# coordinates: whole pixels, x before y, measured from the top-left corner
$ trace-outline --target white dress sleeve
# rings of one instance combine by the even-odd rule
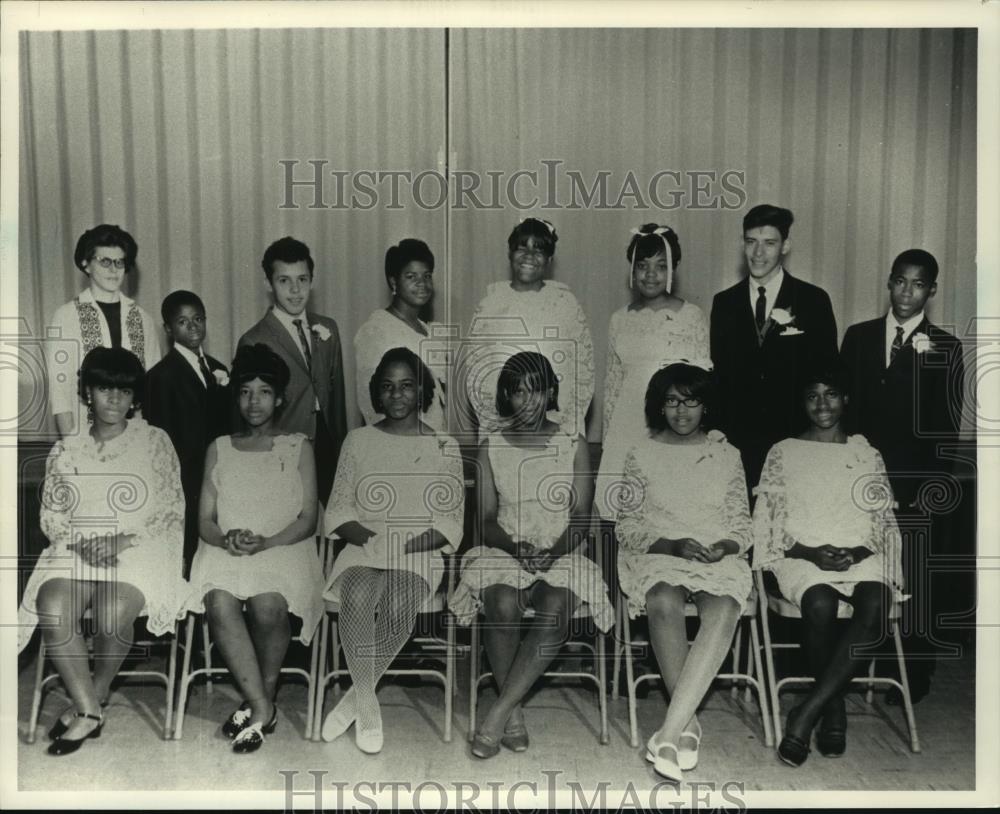
[[[573,429],[576,433],[586,436],[586,415],[594,395],[595,385],[595,378],[593,344],[591,334],[585,313],[577,300],[572,297],[575,308],[574,322],[571,329],[571,334],[576,342],[577,352],[577,377],[575,390],[576,396],[575,406],[577,422]]]
[[[360,327],[354,339],[356,382],[356,394],[357,406],[363,417],[366,424],[371,425],[376,422],[378,415],[372,406],[369,388],[369,382],[381,358],[381,349],[383,345],[383,337],[370,318]]]
[[[447,540],[447,544],[439,550],[443,553],[451,554],[457,550],[462,541],[464,525],[464,504],[465,492],[463,468],[461,454],[457,442],[449,436],[439,436],[440,467],[437,476],[425,491],[426,499],[431,512],[433,527]]]
[[[624,379],[624,367],[616,347],[617,335],[621,325],[621,321],[618,311],[612,315],[609,326],[608,340],[607,369],[605,380],[602,423],[602,438],[606,439],[612,416]]]
[[[50,326],[55,335],[45,341],[45,357],[47,369],[50,404],[53,415],[70,412],[75,415],[78,410],[77,375],[83,356],[83,344],[75,305],[71,301],[61,306],[55,311]]]
[[[46,462],[45,475],[42,488],[40,516],[40,528],[53,546],[64,547],[72,541],[71,514],[79,497],[78,488],[67,475],[69,474],[66,458],[66,450],[62,441],[58,441],[51,449]]]
[[[151,505],[145,520],[145,527],[135,539],[136,544],[147,541],[161,547],[170,548],[179,560],[183,553],[185,501],[180,478],[180,465],[175,449],[166,432],[157,428],[149,427],[149,466],[152,473],[154,487],[150,495]]]
[[[352,521],[359,521],[356,492],[358,457],[358,430],[353,430],[347,434],[341,449],[332,491],[324,518],[324,526],[327,536],[331,536],[334,530],[345,523]]]
[[[731,454],[727,485],[722,511],[723,525],[729,538],[738,543],[740,555],[744,554],[753,546],[754,540],[753,529],[748,500],[745,475],[740,454],[735,448],[729,447]]]
[[[662,536],[651,530],[646,514],[649,499],[649,481],[636,458],[634,448],[626,456],[623,478],[623,491],[619,497],[617,509],[616,536],[623,547],[634,553],[644,553]]]
[[[759,483],[755,490],[757,498],[752,518],[754,537],[753,569],[757,570],[784,558],[786,550],[796,542],[785,533],[787,519],[786,484],[782,448],[780,443],[771,448],[765,461]]]

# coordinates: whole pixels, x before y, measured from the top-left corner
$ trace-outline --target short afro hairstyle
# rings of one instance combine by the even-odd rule
[[[663,410],[668,391],[673,387],[683,396],[697,398],[702,401],[704,408],[702,419],[702,428],[708,428],[707,418],[712,413],[715,391],[713,374],[701,367],[685,363],[674,363],[660,369],[651,377],[646,391],[644,409],[647,426],[652,432],[658,432],[668,428],[668,423]]]
[[[125,253],[125,273],[130,272],[134,268],[138,250],[136,242],[130,234],[117,225],[109,224],[101,224],[84,232],[77,241],[74,253],[74,262],[78,269],[86,274],[85,266],[93,259],[97,249],[101,247],[118,247]]]
[[[259,343],[240,346],[233,361],[230,376],[234,398],[238,401],[241,386],[258,378],[272,387],[277,397],[283,400],[290,380],[290,371],[285,361],[268,344]],[[278,405],[276,412],[282,405]]]
[[[845,364],[838,358],[831,358],[822,360],[803,369],[796,376],[797,391],[799,398],[803,398],[807,389],[817,384],[821,384],[838,389],[844,395],[850,395],[849,375]]]
[[[274,271],[273,265],[276,260],[289,264],[304,261],[307,265],[311,279],[314,272],[314,261],[306,244],[290,236],[286,236],[275,241],[266,249],[262,259],[261,264],[268,281],[271,282]]]
[[[426,413],[433,401],[435,390],[435,384],[433,375],[416,353],[406,347],[397,347],[389,350],[384,353],[369,381],[369,393],[372,406],[376,413],[382,413],[380,383],[388,367],[393,364],[400,363],[408,366],[416,379],[419,397],[418,404],[421,413]]]
[[[552,395],[546,406],[547,411],[559,411],[558,401],[559,383],[549,359],[539,352],[523,351],[512,355],[504,364],[498,377],[495,404],[497,412],[501,417],[508,418],[515,413],[510,401],[510,394],[523,380],[532,392],[543,391],[552,388]]]
[[[144,393],[145,373],[142,363],[133,353],[123,348],[95,347],[84,356],[78,375],[78,397],[86,403],[89,397],[88,389],[94,387],[103,387],[132,390],[133,396],[132,408],[127,412],[130,418],[133,410],[141,405]]]
[[[756,228],[771,226],[777,229],[783,241],[787,239],[791,227],[794,221],[793,213],[789,210],[769,204],[762,204],[752,208],[743,218],[743,233]]]
[[[393,246],[388,249],[385,256],[385,276],[387,283],[398,279],[401,272],[410,262],[420,262],[425,264],[432,273],[435,265],[434,256],[427,244],[422,240],[411,238],[407,238],[400,241],[398,245]]]
[[[939,271],[938,263],[934,256],[925,250],[915,248],[906,250],[898,255],[893,262],[890,271],[890,278],[901,268],[905,266],[913,266],[920,267],[926,270],[932,284],[936,283]]]
[[[164,324],[169,324],[183,306],[189,305],[196,308],[204,315],[206,312],[205,307],[201,299],[196,293],[186,290],[176,290],[167,295],[164,299],[161,305],[161,314]]]
[[[664,241],[668,243],[670,247],[673,269],[679,265],[682,255],[681,246],[677,234],[669,227],[665,227],[668,231],[661,235],[654,234],[661,226],[655,223],[648,223],[640,227],[639,233],[632,236],[626,251],[626,257],[631,265],[665,252]]]
[[[513,254],[518,247],[526,243],[530,238],[534,238],[536,243],[545,253],[548,258],[553,257],[558,238],[553,225],[547,221],[534,218],[526,218],[516,225],[508,237],[508,246],[509,254]]]

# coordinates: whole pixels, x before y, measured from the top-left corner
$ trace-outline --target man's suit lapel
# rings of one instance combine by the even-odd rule
[[[293,360],[308,376],[308,369],[303,354],[291,337],[289,333],[270,309],[263,320],[263,326],[272,336],[276,344],[284,349],[286,357]]]
[[[326,376],[329,369],[329,348],[332,340],[322,341],[318,332],[312,332],[311,340],[311,344],[313,371],[315,375],[314,380],[321,383]],[[308,312],[307,317],[310,326],[320,325],[318,317],[314,314]]]
[[[734,345],[741,345],[745,342],[748,346],[759,349],[761,343],[756,324],[754,312],[750,305],[751,278],[747,277],[743,284],[736,288],[733,303],[733,317],[738,329],[733,333]],[[747,337],[745,340],[739,337]]]
[[[926,335],[928,331],[928,321],[925,313],[919,324],[910,334],[903,343],[902,346],[890,364],[888,369],[894,371],[907,369],[905,366],[912,365],[915,355],[915,351],[913,347],[913,338],[918,334],[922,333]],[[883,328],[882,337],[882,346],[883,354],[882,359],[885,359],[885,340],[886,332]],[[888,320],[888,314],[885,319]]]
[[[796,310],[794,306],[794,288],[795,284],[794,279],[786,270],[775,301],[771,309],[771,313],[777,308],[785,309],[795,316]],[[776,336],[780,334],[779,327],[769,315],[764,327],[764,334],[761,347],[769,343]]]
[[[178,372],[178,374],[186,389],[194,394],[197,399],[206,393],[206,388],[199,376],[174,346],[170,352],[171,363]]]

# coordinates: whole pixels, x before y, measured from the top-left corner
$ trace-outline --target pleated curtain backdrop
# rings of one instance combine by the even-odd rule
[[[789,270],[827,289],[842,333],[849,324],[885,312],[888,265],[898,252],[918,245],[936,254],[943,270],[930,317],[963,333],[976,310],[976,31],[970,30],[381,29],[29,32],[20,39],[20,313],[30,336],[41,337],[54,309],[84,287],[85,277],[71,265],[73,247],[81,231],[105,220],[125,226],[139,242],[139,274],[125,289],[158,318],[159,303],[170,290],[189,287],[203,296],[209,313],[209,352],[228,360],[238,337],[269,304],[258,260],[269,241],[290,233],[308,242],[318,263],[314,309],[333,316],[342,328],[349,395],[354,393],[351,341],[361,323],[388,299],[382,272],[384,249],[406,235],[426,239],[438,258],[435,318],[466,327],[489,282],[507,278],[506,235],[521,216],[540,215],[554,222],[560,235],[553,276],[571,286],[585,309],[594,335],[599,386],[589,436],[598,439],[608,319],[628,301],[626,249],[630,228],[651,220],[673,226],[684,248],[675,290],[709,312],[712,295],[741,277],[741,219],[748,207],[767,200],[795,211]],[[312,177],[311,159],[326,160],[323,171],[442,171],[447,148],[450,171],[477,173],[484,179],[478,198],[491,204],[486,178],[503,176],[497,208],[420,207],[404,194],[400,208],[387,208],[386,184],[375,207],[311,208],[313,191],[296,187],[297,208],[281,208],[286,192],[282,160],[293,160],[296,180]],[[571,209],[573,172],[589,188],[605,172],[607,199]],[[537,192],[538,205],[520,210],[501,188],[521,170],[539,174],[513,186],[523,204]],[[21,404],[37,403],[38,378],[22,372]],[[658,192],[669,211],[653,208],[647,185],[662,172]],[[326,175],[327,207],[336,199],[334,177]],[[631,172],[640,196],[623,194]],[[361,420],[349,396],[353,425]]]

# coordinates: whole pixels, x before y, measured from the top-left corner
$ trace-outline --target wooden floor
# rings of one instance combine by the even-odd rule
[[[545,684],[533,694],[525,711],[532,747],[521,755],[505,751],[488,762],[470,757],[465,736],[468,728],[467,671],[461,663],[453,742],[442,742],[442,690],[434,685],[404,686],[389,681],[380,688],[386,744],[379,756],[364,755],[353,744],[353,729],[332,744],[303,741],[306,693],[302,685],[289,681],[280,690],[278,728],[255,755],[234,755],[218,727],[235,705],[236,694],[228,683],[219,683],[210,695],[203,684],[193,690],[181,742],[158,739],[165,695],[159,688],[126,683],[113,692],[104,734],[69,757],[47,756],[45,732],[66,703],[59,688],[47,694],[35,744],[24,743],[34,675],[33,662],[23,662],[19,690],[18,786],[22,790],[284,790],[288,781],[281,771],[291,771],[295,788],[313,788],[309,770],[326,771],[324,805],[337,805],[332,783],[383,782],[438,783],[451,790],[456,782],[499,784],[501,790],[518,781],[536,782],[543,791],[552,782],[560,792],[600,788],[648,791],[660,781],[639,750],[628,746],[628,709],[623,699],[609,701],[610,744],[599,745],[596,693],[575,684]],[[764,744],[758,709],[720,685],[708,694],[701,715],[705,733],[698,768],[685,776],[688,783],[732,784],[733,794],[756,790],[969,790],[975,788],[975,686],[973,657],[940,664],[931,695],[915,707],[923,753],[910,753],[901,709],[884,705],[879,694],[870,708],[859,693],[849,697],[848,751],[842,759],[825,759],[814,752],[802,768],[786,768]],[[656,685],[639,704],[639,724],[643,741],[661,724],[666,704]],[[493,690],[483,689],[480,710],[492,702]],[[785,710],[795,694],[783,695]],[[311,808],[308,798],[297,803]]]

